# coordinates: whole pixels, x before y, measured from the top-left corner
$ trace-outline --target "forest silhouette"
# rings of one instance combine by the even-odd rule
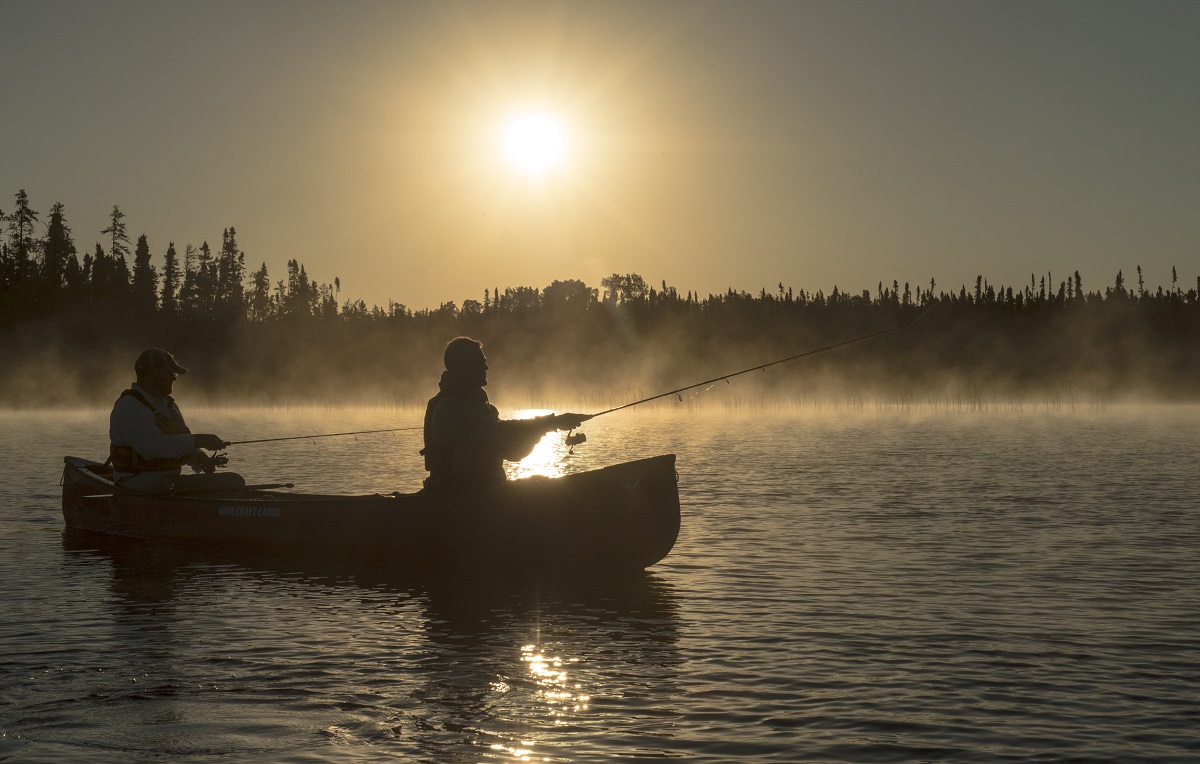
[[[687,402],[717,400],[726,405],[885,404],[985,407],[1025,400],[1072,406],[1136,400],[1200,402],[1200,280],[1182,285],[1173,267],[1170,287],[1146,288],[1139,265],[1134,285],[1120,272],[1102,289],[1087,289],[1078,270],[1057,282],[1050,273],[1031,275],[1028,285],[993,285],[982,277],[946,292],[933,279],[922,285],[879,282],[874,293],[776,288],[703,295],[681,292],[664,281],[654,287],[637,274],[611,274],[595,288],[573,278],[542,286],[488,287],[476,298],[415,310],[391,301],[384,307],[341,296],[340,280],[319,284],[296,259],[287,262],[285,277],[272,282],[265,263],[249,270],[232,226],[223,230],[219,247],[168,244],[157,264],[145,234],[132,244],[123,212],[115,205],[96,245],[80,253],[60,202],[42,219],[21,189],[10,212],[0,211],[5,236],[0,246],[0,406],[70,408],[108,405],[132,377],[132,360],[146,346],[168,347],[191,371],[181,394],[189,401],[229,405],[421,405],[435,391],[445,342],[463,334],[483,340],[493,371],[492,395],[509,407],[570,405],[595,410],[922,319],[905,330],[738,379],[734,386]]]

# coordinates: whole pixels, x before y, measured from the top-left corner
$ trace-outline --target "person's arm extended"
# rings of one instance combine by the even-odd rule
[[[555,429],[549,422],[551,416],[541,416],[528,419],[503,420],[493,423],[488,439],[490,447],[505,460],[515,462],[527,457],[545,434]]]
[[[495,444],[504,459],[510,461],[518,461],[528,456],[544,435],[555,430],[569,430],[578,427],[581,422],[591,418],[589,415],[570,414],[547,415],[521,420],[503,420],[496,423]]]

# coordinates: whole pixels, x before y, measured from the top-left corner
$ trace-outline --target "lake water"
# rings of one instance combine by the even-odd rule
[[[584,425],[590,440],[570,454],[551,440],[515,472],[576,471],[656,453],[677,453],[684,524],[672,554],[641,577],[593,585],[404,576],[383,570],[315,569],[277,561],[216,559],[152,544],[106,544],[64,535],[58,483],[62,455],[104,456],[106,413],[0,414],[0,451],[10,472],[0,492],[0,762],[583,762],[676,759],[698,762],[1200,762],[1200,408],[1150,408],[1073,412],[1026,409],[985,412],[852,410],[817,413],[619,412]],[[253,482],[294,481],[298,489],[345,492],[414,490],[421,480],[417,431],[231,447],[232,465]],[[188,412],[196,429],[239,439],[418,425],[419,411],[204,410]]]

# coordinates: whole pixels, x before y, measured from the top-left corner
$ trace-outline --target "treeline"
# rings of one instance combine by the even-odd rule
[[[731,395],[783,401],[876,400],[982,405],[989,401],[1038,398],[1079,404],[1141,395],[1160,400],[1200,400],[1200,280],[1182,285],[1173,267],[1170,286],[1146,287],[1140,266],[1132,285],[1120,271],[1111,285],[1089,290],[1078,271],[1056,281],[1051,274],[1032,275],[1027,285],[994,285],[983,278],[946,292],[932,279],[924,285],[879,282],[873,293],[778,288],[700,295],[630,274],[611,274],[595,288],[573,278],[537,287],[486,288],[480,298],[415,310],[394,302],[383,307],[340,297],[340,282],[317,283],[295,259],[288,262],[286,278],[272,282],[265,263],[249,271],[232,226],[222,231],[220,247],[169,244],[157,258],[143,234],[132,244],[123,214],[115,205],[99,242],[80,257],[62,204],[54,204],[44,222],[21,190],[10,213],[0,212],[6,234],[0,248],[0,401],[13,405],[80,405],[106,402],[127,380],[132,356],[149,343],[169,347],[194,369],[188,394],[217,401],[265,403],[334,402],[418,403],[432,393],[445,340],[462,333],[483,339],[495,370],[493,394],[512,405],[619,402],[921,319],[910,329],[813,358],[740,383]]]
[[[337,315],[338,282],[323,285],[309,279],[302,265],[294,260],[288,262],[287,278],[272,284],[265,263],[252,273],[247,271],[244,253],[238,247],[236,230],[232,226],[222,231],[220,248],[214,251],[206,240],[198,247],[188,243],[181,253],[171,241],[163,254],[161,270],[154,263],[147,237],[143,234],[132,244],[123,212],[115,205],[108,216],[109,225],[100,232],[103,241],[80,254],[61,203],[54,204],[43,227],[24,190],[19,190],[13,212],[0,214],[8,235],[0,247],[0,328],[88,307],[106,309],[138,316],[172,316],[187,320],[261,321],[291,315]]]

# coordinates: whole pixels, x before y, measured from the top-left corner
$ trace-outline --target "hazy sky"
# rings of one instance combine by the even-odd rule
[[[113,204],[121,205],[132,237],[146,233],[158,266],[168,243],[220,246],[222,228],[235,226],[250,267],[265,261],[276,281],[295,257],[322,283],[341,278],[342,296],[420,308],[481,297],[484,289],[580,278],[594,286],[610,272],[629,272],[699,293],[789,285],[799,289],[874,290],[879,280],[956,288],[982,274],[994,283],[1025,285],[1032,273],[1080,271],[1092,290],[1141,264],[1149,283],[1169,285],[1172,264],[1194,285],[1200,264],[1200,2],[612,2],[133,2],[0,2],[0,210],[11,212],[14,192],[24,187],[45,223],[52,203],[62,201],[80,250],[93,248]],[[560,165],[535,178],[523,173],[504,155],[503,135],[513,117],[533,109],[559,122],[566,144]]]

